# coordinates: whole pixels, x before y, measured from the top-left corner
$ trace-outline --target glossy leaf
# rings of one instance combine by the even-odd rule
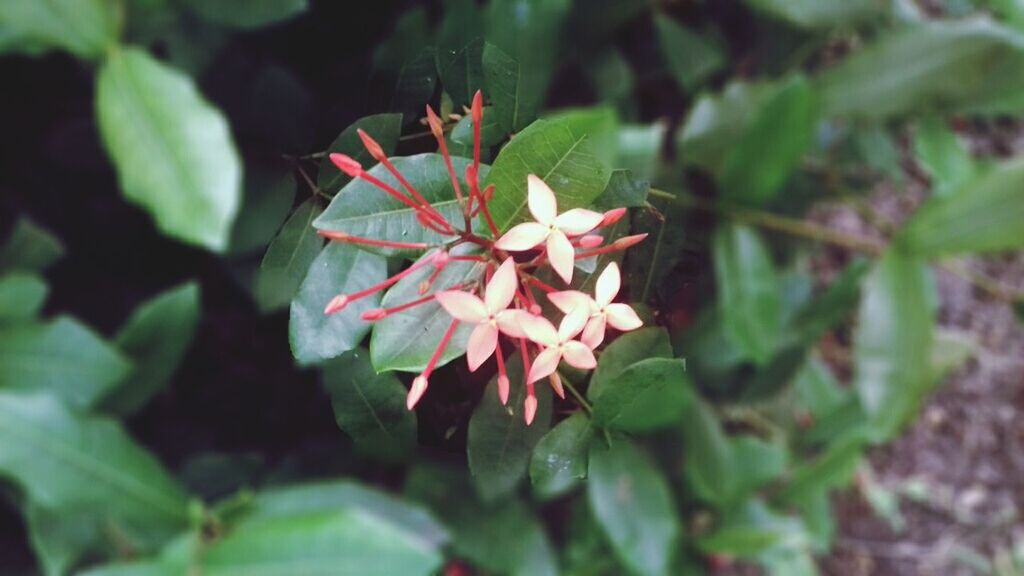
[[[9,1],[0,3],[0,29],[17,38],[18,44],[26,48],[30,55],[52,48],[65,50],[77,57],[87,59],[98,59],[117,43],[123,18],[116,4],[107,0],[57,0],[48,2],[31,2]]]
[[[106,412],[122,416],[133,414],[165,386],[181,362],[191,343],[199,322],[200,310],[200,291],[197,283],[191,282],[167,291],[139,305],[120,330],[115,340],[117,346],[133,361],[133,369],[129,376],[105,396],[100,407]]]
[[[736,491],[739,480],[732,448],[711,406],[703,401],[694,401],[689,404],[682,419],[682,427],[684,435],[685,463],[685,474],[696,495],[700,498],[716,504],[728,503]]]
[[[680,545],[681,527],[668,483],[656,465],[638,448],[625,439],[614,439],[610,448],[595,443],[590,453],[587,493],[590,507],[609,540],[616,555],[632,572],[644,575],[670,575],[672,563]]]
[[[323,240],[316,233],[313,222],[322,211],[315,199],[311,198],[300,205],[285,222],[265,253],[255,280],[254,295],[257,303],[262,311],[271,311],[285,306],[297,293],[308,269],[321,251]]]
[[[637,330],[626,333],[611,342],[601,353],[600,358],[591,378],[587,394],[589,399],[596,402],[602,393],[618,384],[620,375],[630,366],[649,358],[672,358],[673,353],[667,332],[661,327],[644,327]]]
[[[18,272],[13,272],[0,276],[0,324],[16,321],[24,321],[33,319],[38,315],[49,293],[49,288],[43,279],[33,274]]]
[[[534,449],[529,468],[530,476],[534,489],[546,498],[566,493],[578,484],[587,475],[588,455],[591,441],[594,436],[594,430],[588,417],[580,412],[568,417],[543,436]]]
[[[309,269],[290,307],[289,337],[293,355],[300,365],[315,364],[336,357],[356,347],[370,329],[371,323],[362,319],[360,314],[380,304],[380,293],[352,302],[344,310],[328,315],[323,311],[335,295],[358,292],[384,281],[387,276],[386,260],[382,257],[359,249],[351,244],[332,242],[321,250]]]
[[[958,140],[957,136],[942,120],[932,117],[924,120],[918,124],[914,141],[914,147],[916,158],[931,178],[932,193],[936,196],[947,196],[955,192],[974,176],[976,168],[970,154]]]
[[[358,348],[324,365],[321,372],[323,386],[331,397],[337,423],[353,440],[360,451],[368,456],[387,461],[399,461],[410,453],[416,444],[417,421],[415,412],[405,407],[407,390],[393,373],[376,374],[370,362],[368,351]]]
[[[245,30],[260,28],[291,19],[308,9],[307,0],[219,0],[215,2],[209,2],[202,0],[184,0],[183,5],[197,16],[209,22],[225,27]]]
[[[61,317],[42,324],[15,324],[0,328],[0,390],[49,393],[76,408],[85,408],[92,405],[106,394],[131,371],[132,366],[128,359],[89,328],[70,317]]]
[[[470,418],[467,442],[469,466],[477,493],[486,501],[492,501],[513,491],[526,474],[534,447],[549,430],[552,410],[551,391],[542,380],[537,386],[538,409],[531,425],[526,425],[523,414],[523,402],[526,396],[522,363],[518,354],[505,359],[510,381],[510,393],[507,405],[502,405],[498,396],[496,377],[488,384],[483,397]]]
[[[543,98],[535,93],[526,93],[523,76],[524,72],[520,63],[496,46],[486,43],[482,55],[482,67],[485,80],[486,91],[491,101],[494,116],[504,132],[519,132],[535,120]]]
[[[403,114],[386,113],[367,116],[360,119],[341,132],[328,148],[327,155],[321,162],[317,182],[319,188],[328,193],[336,193],[352,180],[337,168],[329,158],[330,153],[339,153],[346,154],[362,164],[364,169],[370,169],[376,162],[365,149],[356,130],[362,129],[375,139],[381,147],[385,154],[391,155],[397,146],[401,133]]]
[[[886,14],[887,3],[874,0],[746,0],[747,4],[759,11],[799,27],[812,29],[851,26],[882,17]]]
[[[52,233],[38,225],[29,218],[24,216],[19,218],[5,243],[0,249],[0,270],[17,270],[40,273],[49,268],[64,255],[65,247]]]
[[[692,31],[666,16],[658,14],[654,20],[658,40],[662,54],[675,81],[684,92],[690,92],[696,89],[710,76],[718,71],[726,65],[725,54],[713,39]]]
[[[112,53],[101,68],[97,82],[96,105],[101,136],[118,172],[120,186],[127,199],[147,210],[162,231],[183,241],[220,252],[227,248],[231,230],[241,199],[241,164],[226,120],[220,112],[203,98],[190,78],[166,66],[139,49],[125,48]]]
[[[616,170],[611,173],[606,189],[593,202],[594,208],[600,210],[608,210],[621,207],[642,207],[646,205],[650,186],[648,182],[636,179],[629,170]]]
[[[471,0],[446,0],[444,7],[444,15],[438,37],[437,65],[438,73],[445,91],[452,99],[452,103],[456,110],[461,110],[463,106],[469,106],[476,91],[484,88],[482,58],[484,49],[483,30],[483,19],[477,4]]]
[[[685,374],[685,363],[682,359],[660,358],[646,358],[623,369],[595,400],[593,406],[593,420],[595,425],[607,429],[631,432],[644,432],[671,425],[680,419],[686,406],[693,401],[693,392],[689,380]]]

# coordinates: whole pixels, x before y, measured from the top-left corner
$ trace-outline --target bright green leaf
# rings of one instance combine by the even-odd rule
[[[601,354],[598,364],[593,373],[587,393],[588,398],[595,402],[603,392],[617,385],[619,377],[629,366],[649,358],[672,358],[673,352],[668,335],[664,328],[656,327],[645,327],[624,334],[607,345]]]
[[[594,436],[594,430],[588,417],[581,413],[576,413],[561,422],[544,435],[534,449],[529,468],[530,477],[535,490],[542,495],[548,497],[564,494],[577,485],[581,479],[586,477],[590,443]]]
[[[693,390],[685,372],[685,363],[682,359],[660,358],[648,358],[628,366],[614,377],[613,383],[605,387],[593,403],[593,419],[595,425],[603,428],[632,432],[641,432],[653,430],[673,424],[680,419],[687,404],[693,401]]]
[[[47,297],[49,289],[45,281],[41,278],[33,274],[18,272],[13,272],[0,276],[0,324],[7,322],[31,320],[38,315]]]
[[[944,121],[934,117],[928,117],[918,124],[914,141],[914,148],[917,160],[932,179],[931,185],[933,194],[940,197],[947,196],[959,189],[972,177],[977,170],[969,153],[958,140],[956,133],[949,128]]]
[[[703,401],[693,401],[687,406],[682,422],[684,437],[685,461],[685,474],[696,495],[702,499],[719,504],[723,504],[731,499],[739,484],[733,450],[711,406]]]
[[[365,149],[356,131],[362,129],[379,143],[385,154],[391,155],[397,146],[401,134],[402,122],[402,114],[394,113],[365,116],[342,131],[327,149],[328,154],[321,162],[317,182],[318,187],[325,192],[334,194],[352,180],[337,168],[329,158],[330,153],[339,153],[346,154],[362,164],[365,169],[371,168],[376,162]]]
[[[29,54],[36,54],[52,47],[65,50],[80,58],[98,59],[117,43],[122,23],[122,16],[119,4],[111,0],[66,0],[28,1],[10,0],[0,3],[0,29],[17,38],[18,45]]]
[[[487,94],[492,104],[494,117],[504,132],[520,132],[536,119],[543,97],[535,93],[526,92],[523,77],[524,72],[519,62],[494,45],[486,43],[482,56],[482,64]]]
[[[313,222],[322,211],[315,199],[311,198],[300,205],[285,222],[265,253],[255,280],[254,295],[257,303],[262,311],[271,311],[285,306],[296,295],[310,266],[321,251],[324,242],[316,233]]]
[[[794,385],[800,407],[807,410],[810,414],[816,417],[822,417],[839,408],[849,397],[848,390],[841,387],[827,365],[816,356],[811,356],[795,378]]]

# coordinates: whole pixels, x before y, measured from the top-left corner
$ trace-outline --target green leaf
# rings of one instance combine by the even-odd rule
[[[126,198],[150,212],[163,232],[185,242],[220,252],[227,248],[232,225],[240,204],[242,169],[227,122],[222,114],[202,97],[191,78],[162,64],[143,51],[124,47],[112,53],[101,67],[97,83],[96,103],[100,133],[117,170],[122,191]]]
[[[173,375],[188,349],[199,322],[200,310],[200,288],[194,281],[164,292],[139,306],[118,333],[115,341],[118,346],[133,361],[134,369],[130,375],[104,397],[100,405],[105,412],[123,417],[135,413],[166,385]]]
[[[0,392],[0,474],[14,480],[22,489],[31,503],[48,509],[96,513],[128,539],[141,543],[158,542],[184,529],[187,522],[187,498],[180,486],[171,478],[157,460],[128,437],[119,424],[106,418],[76,415],[52,396],[41,395],[27,396]]]
[[[959,189],[972,178],[977,170],[969,153],[958,140],[956,134],[939,118],[929,117],[918,124],[914,141],[915,154],[918,161],[931,178],[931,186],[933,194],[940,197],[947,196]]]
[[[265,250],[289,214],[294,203],[296,192],[296,183],[290,169],[285,169],[276,166],[272,168],[253,163],[247,163],[246,168],[244,197],[240,211],[232,229],[230,244],[230,253],[240,255]]]
[[[45,281],[41,278],[33,274],[18,272],[13,272],[0,276],[0,324],[13,321],[24,321],[34,319],[39,313],[47,297],[49,289]]]
[[[776,348],[782,325],[780,284],[769,252],[757,232],[746,226],[724,223],[717,228],[714,235],[712,250],[714,261],[718,303],[724,326],[731,339],[756,363],[763,364],[770,360]]]
[[[199,0],[184,0],[183,5],[198,17],[217,25],[235,29],[248,30],[260,28],[290,19],[308,10],[307,0],[220,0],[214,2]]]
[[[731,439],[731,450],[735,464],[737,479],[736,495],[740,496],[748,494],[777,479],[786,471],[788,464],[788,453],[786,447],[778,442],[771,442],[763,440],[751,435],[745,435]]]
[[[451,240],[451,236],[444,236],[423,226],[416,217],[417,211],[363,179],[356,179],[341,189],[324,212],[312,224],[319,230],[338,231],[361,237],[402,242],[420,242],[430,244],[440,244]],[[464,216],[457,201],[448,170],[441,155],[429,153],[414,156],[394,158],[392,163],[408,182],[450,222],[461,225]],[[465,180],[465,169],[472,161],[461,158],[452,158],[452,164],[456,172],[464,197],[470,189]],[[383,166],[377,165],[369,173],[398,190],[402,189],[401,184]],[[409,250],[373,247],[372,251],[387,255],[410,254]],[[490,170],[486,165],[480,165],[480,177],[485,178]]]
[[[26,52],[33,55],[51,48],[66,50],[78,58],[97,60],[118,42],[123,17],[119,5],[109,0],[54,0],[45,2],[6,1],[0,4],[0,29],[14,37]]]
[[[314,198],[310,198],[300,205],[286,221],[267,249],[255,279],[254,294],[257,303],[262,311],[271,311],[284,307],[297,294],[304,277],[323,246],[323,241],[316,233],[313,222],[322,211]]]
[[[201,544],[199,535],[187,532],[174,539],[162,548],[157,559],[129,562],[123,562],[108,564],[76,573],[76,576],[177,576],[198,570],[195,564]]]
[[[615,439],[609,449],[595,443],[590,453],[587,493],[591,509],[608,537],[617,556],[633,573],[645,575],[669,575],[673,559],[680,545],[681,529],[669,485],[659,469],[641,450],[624,439]]]
[[[471,115],[466,115],[455,124],[448,136],[448,143],[449,153],[453,156],[459,156],[471,158],[473,154],[473,146],[474,132]],[[481,157],[486,162],[490,157],[490,149],[505,139],[507,133],[500,124],[493,107],[484,107],[483,112],[483,119],[481,127]]]
[[[564,123],[576,136],[586,137],[590,143],[595,154],[604,166],[609,169],[616,163],[619,155],[619,119],[618,114],[613,107],[605,105],[571,108],[563,109],[546,117],[547,121]]]
[[[523,84],[523,69],[519,62],[492,44],[486,42],[482,56],[482,65],[486,90],[493,107],[493,115],[504,132],[509,133],[520,132],[536,119],[543,97],[539,94],[527,92]]]
[[[608,185],[609,171],[599,158],[592,143],[585,133],[575,129],[565,120],[538,120],[520,133],[502,149],[494,163],[484,185],[494,184],[496,188],[495,196],[488,206],[499,230],[503,231],[528,217],[527,202],[527,175],[535,174],[547,183],[557,196],[559,212],[589,205]]]
[[[392,314],[375,323],[370,342],[371,361],[378,372],[393,370],[418,373],[424,369],[453,320],[437,301],[430,301],[399,313]],[[392,287],[382,299],[381,306],[387,308],[411,302],[422,297],[418,288],[435,270],[428,265],[404,278]],[[443,290],[458,284],[464,284],[475,281],[483,274],[484,266],[481,262],[451,261],[433,282],[433,291]],[[437,365],[441,366],[464,354],[472,326],[460,322]],[[471,250],[459,247],[450,252],[456,255],[470,254]],[[429,253],[422,258],[431,258],[433,253]]]
[[[923,257],[931,257],[950,254],[1013,250],[1024,246],[1024,234],[1021,229],[1021,223],[1024,219],[1024,161],[1013,161],[992,169],[965,184],[949,196],[932,198],[912,217],[901,234],[900,239],[910,252]]]
[[[842,487],[848,485],[864,457],[867,440],[864,434],[856,431],[836,440],[823,453],[812,460],[802,463],[791,470],[789,479],[785,487],[779,494],[779,501],[785,504],[794,504],[811,494]]]
[[[50,267],[64,255],[65,247],[52,233],[38,225],[28,217],[22,216],[18,220],[4,245],[0,250],[0,270],[17,270],[41,273]]]
[[[542,437],[533,451],[529,469],[530,478],[535,490],[544,497],[553,497],[566,493],[577,485],[587,475],[588,455],[590,443],[594,436],[594,431],[588,417],[581,413],[575,413],[561,422]]]
[[[506,361],[510,390],[508,405],[502,405],[497,392],[497,375],[489,383],[480,402],[474,410],[469,423],[467,443],[469,466],[477,493],[486,501],[492,501],[513,491],[526,474],[533,449],[550,428],[552,408],[551,393],[543,380],[537,388],[538,409],[531,425],[526,425],[523,414],[523,405],[526,395],[522,363],[518,355],[512,355]]]
[[[685,373],[685,363],[682,359],[662,358],[648,358],[624,368],[614,379],[614,384],[608,386],[595,400],[593,406],[593,420],[595,425],[607,429],[631,432],[645,432],[671,425],[680,419],[686,406],[693,401],[692,387]]]
[[[416,413],[405,408],[407,390],[393,373],[376,374],[370,362],[368,350],[358,348],[324,365],[321,374],[323,386],[331,397],[336,420],[339,427],[352,438],[361,453],[386,461],[401,461],[415,448],[417,431]]]
[[[11,391],[46,392],[54,395],[75,408],[89,407],[107,393],[131,371],[131,364],[125,357],[86,326],[69,317],[61,317],[46,323],[36,324],[19,324],[0,327],[0,390]]]
[[[444,15],[438,37],[437,68],[445,91],[452,99],[453,106],[458,110],[470,105],[475,92],[483,88],[484,84],[482,57],[484,49],[483,33],[483,19],[479,8],[474,0],[446,0],[444,4]]]
[[[592,375],[587,393],[588,398],[595,402],[603,392],[617,385],[619,377],[627,368],[634,364],[649,358],[673,358],[673,352],[666,329],[658,327],[645,327],[624,334],[612,341],[602,352],[597,366]]]
[[[661,52],[675,81],[683,92],[691,92],[697,88],[708,78],[726,65],[726,55],[714,40],[705,35],[696,33],[681,25],[671,18],[656,13],[654,21]]]
[[[898,28],[887,33],[816,78],[825,115],[849,115],[876,118],[885,118],[928,110],[938,112],[982,112],[986,113],[1013,112],[1021,108],[1020,94],[1024,86],[1024,39],[1016,33],[987,21],[976,19],[946,22],[934,21]]]
[[[66,574],[91,550],[95,550],[103,545],[105,536],[103,532],[102,518],[93,514],[84,514],[67,511],[54,511],[30,504],[25,506],[23,512],[29,533],[30,541],[38,561],[47,576],[60,576]]]
[[[789,78],[763,105],[756,120],[749,125],[726,156],[722,176],[723,191],[726,198],[750,204],[763,204],[773,199],[811,145],[816,121],[816,105],[810,84],[803,76],[796,75]]]
[[[651,179],[656,176],[667,131],[667,123],[660,121],[645,125],[631,124],[621,126],[618,135],[618,147],[619,155],[614,165],[630,170],[635,178],[642,179]]]
[[[423,7],[415,7],[403,13],[396,22],[394,32],[373,52],[374,88],[371,101],[380,101],[384,110],[398,111],[404,114],[405,123],[410,123],[421,116],[425,105],[434,94],[437,81],[436,56],[426,12]]]
[[[856,25],[885,16],[888,2],[875,0],[745,0],[751,7],[767,15],[775,17],[798,27],[812,29],[827,28]]]
[[[930,359],[934,325],[934,312],[929,294],[933,290],[931,273],[923,261],[890,250],[878,263],[867,281],[858,319],[854,343],[855,376],[854,384],[864,408],[873,421],[880,437],[888,437],[916,410],[931,380],[927,367]]]
[[[807,361],[795,378],[794,386],[797,396],[798,404],[816,418],[820,418],[840,408],[849,398],[848,390],[841,388],[827,365],[816,356],[811,356]]]
[[[727,503],[735,493],[739,484],[735,459],[731,445],[722,428],[711,406],[702,401],[694,401],[688,404],[682,422],[684,437],[685,461],[685,474],[696,495],[703,500],[718,504]]]
[[[206,549],[201,558],[201,573],[207,576],[302,574],[316,575],[393,573],[428,576],[441,567],[443,556],[435,547],[426,546],[415,533],[357,509],[340,509],[277,517],[242,524],[224,538]]]
[[[401,133],[403,115],[399,113],[387,113],[367,116],[360,119],[341,132],[328,148],[327,154],[321,162],[317,182],[318,187],[325,192],[334,194],[352,180],[340,171],[329,158],[330,153],[339,153],[346,154],[362,164],[367,169],[377,163],[364,148],[356,130],[362,129],[375,139],[387,155],[392,154],[397,146]]]
[[[608,210],[621,207],[646,207],[650,186],[648,182],[635,179],[629,170],[614,170],[611,174],[608,184],[603,192],[593,202],[593,207],[598,210]]]
[[[339,312],[329,315],[324,310],[333,297],[339,294],[349,294],[363,290],[384,281],[387,276],[387,263],[383,257],[361,250],[350,244],[331,242],[323,249],[313,262],[290,308],[289,339],[293,355],[300,365],[315,364],[338,356],[356,347],[370,329],[371,324],[360,317],[362,313],[377,306],[381,300],[379,293],[355,301]]]
[[[803,526],[799,519],[783,516],[765,506],[760,500],[751,499],[742,506],[728,512],[715,532],[702,538],[698,543],[699,550],[709,554],[723,554],[745,558],[753,558],[770,550],[789,549],[800,549],[805,546],[806,536]]]

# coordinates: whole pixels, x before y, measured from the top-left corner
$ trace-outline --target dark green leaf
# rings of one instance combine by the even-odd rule
[[[377,306],[380,301],[379,293],[353,302],[341,311],[328,315],[324,310],[333,297],[339,294],[350,294],[370,287],[384,281],[387,276],[386,260],[382,257],[359,249],[350,244],[331,242],[323,249],[313,262],[290,307],[289,338],[294,358],[302,365],[315,364],[338,356],[356,347],[370,329],[371,324],[360,317],[362,313]]]
[[[742,506],[727,513],[722,520],[722,525],[712,534],[701,539],[698,543],[700,550],[709,554],[723,554],[745,558],[751,558],[774,548],[803,548],[806,537],[802,524],[798,519],[783,516],[768,508],[758,500],[750,500]]]
[[[813,460],[802,463],[791,471],[789,480],[779,496],[780,501],[787,504],[795,503],[811,494],[846,486],[851,480],[864,456],[866,445],[865,435],[855,431],[839,439]]]
[[[566,493],[578,484],[587,475],[588,452],[594,432],[588,417],[581,413],[576,413],[564,420],[544,435],[534,449],[529,468],[530,477],[536,491],[547,498]]]
[[[450,155],[472,158],[474,133],[471,115],[466,115],[455,124],[448,136],[448,147]],[[481,127],[481,154],[483,161],[488,161],[490,157],[490,148],[500,143],[508,133],[500,125],[493,107],[484,107],[483,112],[483,121]]]
[[[0,270],[18,270],[41,273],[51,266],[64,255],[65,249],[62,243],[51,233],[38,225],[29,218],[22,216],[17,222],[6,242],[0,250]]]
[[[956,134],[939,118],[929,117],[918,124],[914,142],[914,148],[917,160],[931,177],[932,192],[936,196],[947,196],[961,188],[977,171],[970,154],[958,140]]]
[[[673,353],[667,332],[662,327],[645,327],[624,334],[610,343],[601,354],[598,364],[593,373],[587,393],[588,398],[595,402],[603,392],[614,387],[618,382],[619,377],[629,366],[649,358],[672,358]]]
[[[955,253],[1011,250],[1024,247],[1024,234],[1020,225],[1024,220],[1024,162],[1015,161],[992,169],[965,184],[949,196],[930,199],[909,221],[900,238],[912,252],[923,257],[931,257]]]
[[[25,506],[23,511],[33,549],[46,576],[61,576],[68,573],[90,550],[95,550],[103,545],[105,537],[102,524],[102,516],[95,514],[84,514],[67,511],[54,511],[30,504]]]
[[[587,493],[591,509],[608,537],[617,556],[632,572],[645,575],[669,575],[671,565],[680,545],[681,528],[669,486],[661,472],[643,452],[625,439],[615,439],[610,449],[595,443],[590,453]]]
[[[315,108],[310,90],[288,68],[274,64],[269,64],[262,67],[251,86],[247,111],[247,125],[271,150],[286,152],[294,154],[307,151],[313,144],[314,121],[313,112]]]
[[[711,406],[702,401],[693,401],[688,404],[682,420],[682,427],[684,434],[685,462],[685,474],[696,495],[702,499],[719,504],[729,501],[735,493],[739,483],[734,456],[731,445],[722,428]]]
[[[255,279],[254,296],[261,310],[270,311],[284,307],[297,293],[308,269],[323,247],[323,241],[316,233],[313,222],[322,211],[315,199],[311,198],[298,207],[286,221],[268,248],[262,260],[259,271]]]
[[[536,119],[538,111],[543,99],[542,95],[526,92],[521,64],[513,58],[494,45],[487,43],[483,50],[482,63],[487,95],[492,103],[493,115],[505,133],[520,132]]]
[[[682,359],[660,358],[649,358],[628,366],[614,378],[614,383],[605,387],[593,403],[593,418],[595,426],[630,432],[644,432],[671,425],[680,419],[686,406],[694,400],[691,384],[685,374],[685,363]]]
[[[13,272],[0,276],[0,324],[13,321],[21,321],[30,320],[36,317],[44,304],[49,291],[47,284],[43,279],[33,274],[18,272]]]
[[[630,64],[620,50],[614,47],[608,47],[591,57],[590,61],[586,63],[585,72],[600,101],[619,104],[620,108],[630,108],[633,104],[630,99],[635,83],[634,74]]]
[[[125,357],[86,326],[69,317],[61,317],[43,324],[17,324],[0,328],[0,389],[50,393],[76,408],[86,408],[97,401],[131,371],[131,364]]]
[[[658,290],[666,276],[670,273],[682,257],[687,239],[685,221],[687,209],[681,204],[661,196],[649,195],[648,200],[650,207],[646,210],[635,212],[632,221],[632,234],[648,233],[647,238],[638,245],[629,250],[626,266],[626,275],[635,299],[640,302],[647,303],[658,294]]]
[[[437,67],[445,92],[452,98],[453,105],[458,111],[464,106],[469,106],[476,91],[482,89],[484,84],[482,58],[484,48],[483,33],[483,19],[475,0],[446,0],[444,6],[444,16],[438,38]]]
[[[117,4],[108,0],[56,0],[43,2],[6,1],[0,4],[0,30],[16,39],[17,44],[13,48],[33,55],[51,48],[66,50],[79,58],[98,59],[117,43],[122,21],[122,15]]]
[[[281,22],[293,18],[308,9],[307,0],[219,0],[212,2],[201,0],[183,0],[184,6],[198,16],[207,21],[224,27],[247,30],[259,28]]]
[[[97,82],[96,103],[100,133],[118,171],[120,186],[127,199],[149,211],[162,231],[183,241],[220,252],[227,248],[231,230],[241,199],[242,169],[227,122],[222,114],[201,96],[191,78],[159,62],[140,49],[124,48],[112,53],[101,68]]]
[[[318,187],[325,192],[334,194],[352,180],[337,168],[329,158],[329,154],[334,153],[346,154],[362,164],[365,169],[369,169],[375,162],[362,144],[357,132],[358,128],[364,130],[380,144],[385,154],[389,155],[393,153],[399,141],[402,125],[402,114],[388,113],[368,116],[360,119],[348,127],[332,142],[327,151],[328,155],[321,161],[317,183]]]
[[[788,455],[786,447],[780,443],[765,441],[751,435],[745,435],[731,439],[731,451],[733,455],[737,477],[737,495],[743,495],[751,492],[779,478],[787,468],[788,462]]]
[[[593,208],[600,210],[608,210],[621,207],[644,207],[647,202],[647,198],[650,187],[648,182],[634,178],[632,173],[627,170],[616,170],[611,173],[606,189],[593,202]]]
[[[104,397],[100,405],[105,412],[121,416],[133,414],[166,385],[171,378],[187,351],[199,322],[200,308],[200,289],[194,281],[171,289],[139,305],[116,336],[116,344],[133,361],[134,369],[130,375]]]
[[[502,406],[497,391],[496,375],[489,383],[480,402],[474,410],[469,423],[467,443],[469,466],[477,492],[485,501],[492,501],[513,491],[526,474],[533,449],[550,428],[551,414],[551,393],[545,381],[541,381],[537,387],[538,406],[534,421],[528,426],[524,420],[523,409],[526,392],[521,360],[517,354],[506,359],[510,389],[508,404]]]
[[[838,27],[848,27],[885,16],[889,2],[876,0],[746,0],[747,4],[759,11],[799,27],[812,29]]]
[[[405,12],[399,17],[392,34],[374,51],[373,60],[376,90],[373,99],[383,104],[383,109],[402,112],[407,125],[423,114],[424,106],[433,95],[437,81],[436,54],[430,38],[431,34],[425,10],[420,6]]]
[[[815,343],[828,330],[833,328],[848,318],[860,300],[862,279],[870,269],[869,262],[861,259],[853,262],[832,282],[824,292],[799,309],[794,316],[791,322],[797,334],[795,340],[805,346]]]
[[[656,14],[654,22],[662,54],[675,81],[684,92],[691,92],[697,88],[710,76],[725,66],[726,56],[716,42],[705,35],[699,34],[688,29],[667,16]]]
[[[266,167],[253,163],[248,163],[246,167],[244,195],[240,212],[232,229],[229,251],[233,254],[245,254],[265,249],[285,221],[294,203],[296,192],[296,183],[290,170]]]
[[[416,445],[417,420],[415,412],[406,409],[406,390],[399,379],[392,373],[377,374],[370,363],[368,351],[358,348],[324,365],[322,372],[322,383],[331,397],[337,424],[351,437],[362,453],[387,461],[399,461],[409,454]]]
[[[770,360],[776,348],[782,324],[780,286],[770,254],[757,232],[745,226],[725,223],[720,225],[714,234],[713,247],[718,303],[724,326],[731,339],[756,363],[763,364]]]

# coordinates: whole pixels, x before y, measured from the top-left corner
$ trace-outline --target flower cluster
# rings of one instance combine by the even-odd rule
[[[520,223],[502,234],[487,207],[494,194],[493,185],[481,190],[479,179],[480,159],[480,130],[483,114],[482,95],[477,91],[471,109],[474,133],[473,160],[465,169],[466,192],[462,188],[446,145],[443,122],[428,105],[426,118],[449,173],[454,193],[464,220],[459,225],[449,221],[417,191],[389,160],[380,145],[362,130],[358,133],[370,155],[394,177],[404,192],[365,171],[358,162],[343,154],[332,154],[329,159],[350,177],[362,179],[401,202],[416,213],[417,223],[445,238],[440,246],[353,236],[344,232],[320,231],[328,239],[360,245],[405,249],[438,249],[430,255],[381,283],[356,293],[336,295],[327,305],[324,313],[333,314],[345,309],[349,303],[381,291],[427,266],[434,270],[420,286],[421,297],[395,307],[374,309],[363,313],[363,320],[375,321],[436,300],[453,319],[422,373],[414,379],[406,401],[411,411],[426,391],[431,373],[436,368],[459,323],[474,326],[465,351],[469,370],[474,372],[492,356],[496,358],[498,393],[503,404],[508,402],[510,386],[502,343],[520,352],[526,389],[523,411],[527,425],[533,421],[537,407],[534,383],[547,378],[555,392],[564,399],[564,391],[557,369],[562,361],[582,371],[596,367],[593,350],[603,342],[607,325],[621,331],[635,330],[643,323],[629,305],[613,302],[620,288],[620,271],[613,261],[598,276],[593,296],[577,290],[559,290],[543,280],[547,268],[567,285],[571,284],[576,261],[628,248],[642,240],[646,235],[625,236],[607,244],[598,232],[620,220],[626,213],[624,207],[600,213],[578,207],[559,214],[556,196],[540,177],[528,175],[528,207],[534,221]],[[481,262],[485,272],[481,280],[432,289],[441,272],[452,260]],[[564,313],[557,327],[543,315],[544,308],[534,292],[544,293],[554,309]],[[477,245],[480,254],[454,255],[450,249],[463,244]],[[474,232],[472,224],[481,214],[490,234]]]

